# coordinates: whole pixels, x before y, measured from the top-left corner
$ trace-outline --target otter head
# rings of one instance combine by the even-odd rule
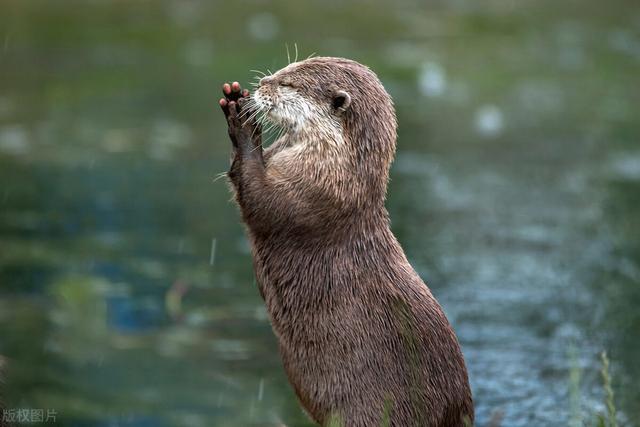
[[[396,119],[391,99],[375,74],[368,68],[354,61],[340,58],[317,57],[290,64],[272,75],[262,78],[253,96],[253,100],[262,120],[278,127],[284,132],[284,142],[278,149],[283,151],[293,150],[297,157],[293,160],[288,156],[289,161],[302,160],[307,166],[316,168],[316,175],[327,180],[338,191],[343,187],[348,193],[343,196],[354,198],[359,202],[370,201],[380,204],[384,202],[389,169],[395,151],[396,135]]]

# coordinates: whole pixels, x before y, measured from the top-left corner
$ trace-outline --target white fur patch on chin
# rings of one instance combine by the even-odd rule
[[[287,87],[278,87],[274,93],[269,96],[262,93],[259,88],[254,94],[258,106],[267,112],[265,118],[274,125],[284,128],[285,133],[282,138],[287,141],[282,149],[274,155],[274,159],[289,159],[298,158],[308,151],[320,152],[327,148],[340,148],[344,146],[341,123],[332,115],[328,109],[305,97],[297,90]]]
[[[299,123],[293,118],[287,115],[282,114],[281,110],[276,107],[268,111],[266,118],[271,122],[277,126],[283,127],[289,131],[293,130],[294,131],[298,129]]]
[[[298,93],[297,91],[286,87],[279,87],[274,104],[273,112],[280,124],[288,128],[293,132],[297,132],[304,128],[308,121],[318,114],[318,108],[311,102]]]

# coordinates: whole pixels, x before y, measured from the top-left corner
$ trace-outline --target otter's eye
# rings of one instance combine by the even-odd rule
[[[291,82],[287,81],[282,81],[284,82],[280,82],[279,86],[284,87],[293,88],[294,86]]]

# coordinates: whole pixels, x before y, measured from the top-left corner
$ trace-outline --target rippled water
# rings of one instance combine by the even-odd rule
[[[391,8],[387,3],[257,2],[241,7],[234,3],[188,1],[54,3],[3,1],[0,19],[0,352],[6,363],[5,397],[11,408],[54,408],[59,426],[181,426],[308,425],[283,374],[266,314],[254,283],[247,243],[224,180],[215,178],[227,168],[229,146],[217,104],[219,83],[234,79],[248,83],[252,69],[276,69],[286,64],[285,42],[293,54],[295,41],[301,57],[311,54],[347,56],[368,64],[378,73],[396,102],[400,126],[398,153],[393,169],[388,202],[394,229],[410,259],[441,302],[458,333],[467,360],[475,396],[478,426],[501,413],[504,426],[558,426],[570,417],[569,374],[572,364],[582,370],[582,404],[587,414],[603,410],[598,355],[605,348],[609,353],[621,420],[635,426],[640,416],[640,118],[640,11],[633,1],[519,4],[510,2],[404,2]]]

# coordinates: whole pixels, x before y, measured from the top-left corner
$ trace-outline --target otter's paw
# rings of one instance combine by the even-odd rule
[[[219,102],[222,109],[227,118],[229,114],[229,102],[238,102],[238,100],[249,97],[249,91],[246,89],[242,89],[238,82],[233,82],[232,84],[224,83],[222,87],[224,98],[221,98]]]
[[[241,153],[251,153],[255,151],[254,149],[260,146],[261,129],[259,125],[252,121],[247,120],[240,111],[241,107],[238,102],[230,101],[227,105],[228,112],[227,119],[229,135],[234,147]]]
[[[256,147],[261,146],[261,126],[254,120],[254,116],[249,108],[250,95],[248,89],[242,89],[238,81],[231,84],[225,83],[222,88],[225,97],[220,100],[220,105],[226,117],[229,128],[229,135],[234,147],[241,152],[253,152]]]

